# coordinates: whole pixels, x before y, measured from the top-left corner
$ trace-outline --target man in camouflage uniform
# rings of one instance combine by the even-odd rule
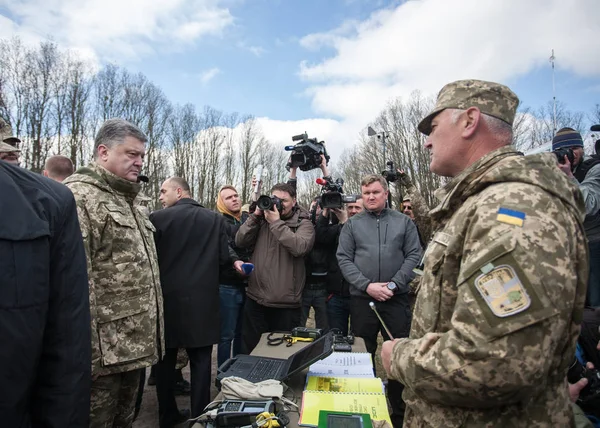
[[[136,182],[142,166],[147,138],[137,127],[122,119],[111,119],[104,123],[96,136],[93,162],[87,167],[81,168],[63,182],[72,190],[75,197],[87,258],[90,289],[90,301],[92,324],[92,360],[91,427],[130,427],[133,419],[134,407],[141,369],[156,363],[164,351],[162,300],[156,251],[153,237],[154,227],[138,203],[140,184]]]
[[[0,118],[0,159],[12,164],[19,166],[20,162],[19,158],[21,151],[18,147],[18,145],[21,141],[19,138],[12,135],[12,128],[7,122]]]
[[[513,122],[518,102],[516,95],[505,86],[489,82],[466,80],[448,84],[441,90],[434,110],[419,125],[420,131],[429,136],[425,145],[431,152],[431,172],[454,178],[436,194],[440,204],[430,212],[436,231],[425,255],[425,266],[409,338],[385,342],[382,349],[382,359],[389,376],[405,384],[404,397],[407,407],[404,427],[573,427],[573,416],[567,388],[566,371],[573,358],[583,310],[588,271],[588,254],[582,222],[585,214],[581,193],[556,167],[556,160],[552,154],[539,154],[525,157],[511,147]]]

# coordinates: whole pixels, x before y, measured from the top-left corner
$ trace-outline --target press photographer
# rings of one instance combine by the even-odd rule
[[[586,213],[584,228],[589,244],[590,271],[587,292],[587,304],[595,307],[600,305],[600,158],[597,154],[585,159],[583,140],[580,133],[571,128],[561,128],[552,140],[552,149],[559,161],[558,167],[572,180],[576,180],[584,198]]]
[[[240,228],[235,238],[236,246],[243,248],[254,248],[251,260],[256,268],[249,279],[243,317],[242,339],[245,353],[251,352],[258,343],[262,333],[273,331],[289,331],[300,324],[302,291],[305,280],[304,256],[312,249],[315,233],[307,211],[297,205],[295,188],[288,184],[274,185],[269,195],[260,196],[254,211]]]
[[[308,318],[311,306],[314,310],[315,314],[315,323],[316,327],[326,330],[329,328],[327,313],[327,280],[332,251],[331,247],[333,244],[323,240],[320,236],[316,235],[314,247],[305,258],[306,274],[306,279],[302,296],[302,312],[300,325],[305,326]],[[313,198],[309,212],[311,221],[314,224],[321,212],[320,197]],[[331,181],[327,167],[327,159],[323,153],[319,153],[319,159],[320,161],[318,167],[322,170],[323,178],[318,180]],[[298,166],[290,166],[290,176],[288,183],[296,189],[296,175]],[[290,157],[289,165],[293,163]]]

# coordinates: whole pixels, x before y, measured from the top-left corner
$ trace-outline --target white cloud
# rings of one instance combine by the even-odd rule
[[[106,60],[138,59],[157,51],[179,49],[195,42],[203,37],[211,35],[220,35],[225,28],[232,24],[234,19],[227,8],[220,6],[220,0],[165,0],[157,1],[133,0],[24,0],[18,1],[0,0],[0,4],[8,13],[11,18],[0,16],[0,37],[6,37],[17,34],[25,39],[43,39],[50,37],[62,46],[86,52],[92,52]]]
[[[375,12],[364,22],[349,21],[328,32],[306,35],[300,42],[301,46],[313,50],[325,47],[334,50],[334,54],[317,63],[311,64],[304,62],[300,65],[300,76],[310,84],[306,92],[312,99],[312,107],[317,113],[340,118],[348,122],[359,121],[364,124],[373,119],[390,98],[408,94],[417,88],[427,94],[437,92],[446,82],[464,78],[475,78],[510,83],[537,67],[546,66],[552,49],[556,52],[556,67],[584,76],[600,76],[600,57],[595,54],[600,36],[600,24],[597,0],[451,0],[404,1],[401,5]]]
[[[259,58],[266,53],[268,53],[266,49],[260,46],[248,45],[245,41],[241,41],[236,45],[240,48],[246,50],[250,52],[254,55]]]
[[[216,67],[207,70],[200,73],[199,76],[200,79],[203,84],[206,84],[219,74],[220,74],[220,69]]]

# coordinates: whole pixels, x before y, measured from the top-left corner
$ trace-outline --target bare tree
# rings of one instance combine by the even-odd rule
[[[257,154],[262,141],[262,137],[256,121],[253,116],[248,116],[242,121],[241,130],[241,136],[238,146],[239,158],[239,162],[241,170],[241,196],[243,201],[250,201],[251,197],[251,181],[253,171],[257,164]]]

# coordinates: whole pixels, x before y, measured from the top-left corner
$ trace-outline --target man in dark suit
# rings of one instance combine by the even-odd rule
[[[159,198],[164,208],[151,214],[150,219],[156,228],[155,236],[164,301],[166,355],[156,366],[156,386],[159,405],[159,422],[161,428],[175,425],[188,415],[178,412],[173,390],[177,348],[186,348],[190,360],[191,376],[191,417],[198,417],[210,399],[212,345],[219,342],[219,274],[220,266],[234,262],[228,250],[228,242],[222,218],[218,214],[207,209],[191,198],[189,185],[183,178],[171,177],[162,184]]]

